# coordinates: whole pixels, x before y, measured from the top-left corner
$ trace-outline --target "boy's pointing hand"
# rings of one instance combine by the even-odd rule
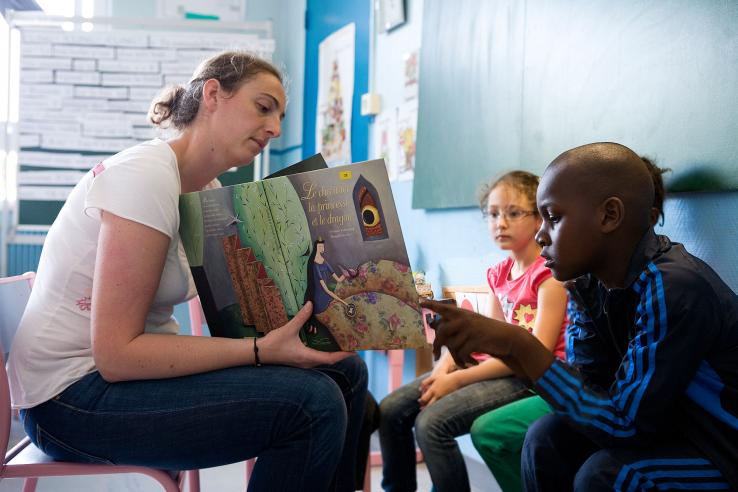
[[[474,352],[485,353],[500,359],[506,364],[519,376],[534,381],[543,374],[553,360],[553,354],[525,329],[505,322],[492,319],[463,309],[433,301],[423,301],[420,305],[435,312],[440,316],[431,324],[436,332],[434,344],[434,355],[437,360],[443,345],[447,346],[458,367],[465,367],[479,363],[470,355]]]

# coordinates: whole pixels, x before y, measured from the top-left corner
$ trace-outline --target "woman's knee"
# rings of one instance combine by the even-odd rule
[[[347,425],[347,411],[342,392],[337,383],[327,376],[319,373],[312,373],[307,375],[301,386],[302,399],[295,394],[295,401],[302,400],[303,410],[313,428],[329,427],[343,435]]]
[[[349,356],[335,364],[332,367],[342,372],[351,383],[352,387],[355,391],[366,391],[368,386],[368,370],[365,362],[360,356]]]

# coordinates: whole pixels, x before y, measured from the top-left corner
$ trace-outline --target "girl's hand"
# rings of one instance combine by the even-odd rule
[[[283,326],[272,331],[258,340],[259,356],[262,363],[284,365],[304,368],[308,368],[326,364],[327,365],[333,364],[347,357],[355,354],[351,352],[322,352],[305,346],[299,338],[299,330],[307,322],[312,312],[312,302],[307,302],[294,318]]]
[[[455,391],[462,387],[454,374],[445,374],[435,377],[433,380],[425,389],[421,389],[421,396],[418,401],[420,405],[421,410],[432,404],[438,400]],[[424,382],[428,380],[432,378],[427,378]]]
[[[438,374],[434,372],[427,378],[421,381],[420,388],[421,395],[427,391],[427,390],[434,382],[439,376],[441,374]]]

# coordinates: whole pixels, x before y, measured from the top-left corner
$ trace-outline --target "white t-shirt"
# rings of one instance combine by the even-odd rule
[[[164,233],[171,239],[161,280],[145,322],[145,332],[177,334],[179,325],[172,315],[174,306],[194,296],[196,291],[179,235],[179,209],[180,181],[176,155],[166,142],[156,139],[133,147],[107,159],[86,174],[73,190],[47,235],[31,296],[12,346],[8,371],[13,408],[29,408],[49,400],[86,375],[96,370],[91,348],[91,294],[102,210],[145,225]]]

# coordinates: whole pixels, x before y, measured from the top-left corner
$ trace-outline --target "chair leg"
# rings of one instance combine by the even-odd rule
[[[23,492],[35,492],[38,480],[38,478],[36,477],[29,477],[24,480]]]
[[[186,478],[188,490],[190,492],[200,492],[200,479],[199,470],[189,470],[182,472],[183,478],[180,483],[180,487],[184,492],[185,488],[183,487]]]
[[[371,460],[372,459],[368,458],[366,463],[366,467],[364,477],[363,492],[371,492]]]
[[[256,460],[256,458],[253,458],[246,461],[246,471],[245,475],[246,481],[246,485],[248,485],[255,466]]]

